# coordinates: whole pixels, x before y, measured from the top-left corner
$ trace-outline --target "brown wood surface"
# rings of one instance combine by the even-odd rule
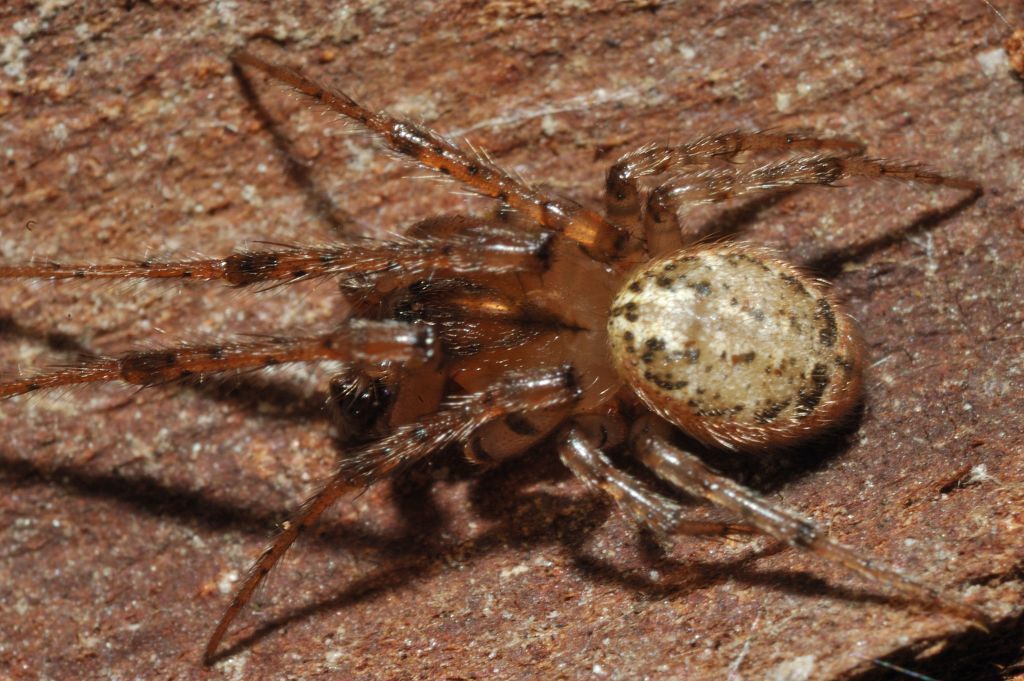
[[[967,203],[955,192],[861,183],[694,212],[695,224],[713,223],[780,250],[831,279],[862,325],[872,356],[865,407],[855,426],[778,464],[750,457],[715,463],[830,527],[834,537],[984,606],[997,621],[989,633],[891,599],[882,589],[767,540],[728,543],[685,539],[665,554],[568,475],[547,450],[478,475],[449,456],[348,502],[290,555],[230,637],[231,653],[210,671],[199,668],[200,652],[234,582],[336,456],[324,404],[326,368],[282,371],[232,384],[141,391],[111,385],[42,394],[0,403],[0,677],[448,678],[859,679],[887,677],[878,658],[939,678],[1010,678],[1020,673],[1022,570],[1024,566],[1024,221],[1024,87],[1001,51],[1007,30],[981,2],[534,2],[508,0],[482,3],[337,2],[283,3],[9,3],[0,15],[0,258],[98,262],[143,256],[219,255],[247,242],[321,243],[347,231],[381,233],[437,213],[488,209],[382,153],[361,135],[257,77],[247,95],[225,55],[242,44],[332,81],[367,104],[410,116],[490,151],[496,162],[570,197],[599,207],[604,169],[618,154],[652,140],[671,141],[730,128],[810,128],[867,142],[870,154],[912,160],[981,182],[985,195]],[[259,294],[213,285],[0,283],[0,373],[71,362],[79,351],[109,352],[185,339],[328,328],[342,307],[330,284],[304,284]],[[1024,10],[1003,7],[1010,21],[1024,22]]]

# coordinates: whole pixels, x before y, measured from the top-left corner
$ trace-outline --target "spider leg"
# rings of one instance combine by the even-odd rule
[[[340,464],[337,471],[316,494],[311,497],[283,527],[276,539],[257,560],[220,620],[206,647],[204,661],[210,665],[229,626],[246,605],[261,582],[302,532],[309,527],[346,492],[364,488],[443,447],[468,439],[474,430],[495,419],[513,413],[564,407],[578,399],[581,391],[571,366],[521,373],[511,373],[487,390],[454,398],[443,404],[439,410],[416,421],[397,427],[386,437],[357,449]]]
[[[915,582],[851,549],[832,540],[813,522],[793,512],[776,505],[757,493],[711,470],[694,455],[671,445],[658,435],[640,431],[634,442],[634,449],[641,462],[661,478],[688,493],[734,513],[761,532],[797,548],[806,550],[845,567],[861,576],[898,592],[909,599],[985,625],[990,621],[983,612],[953,596]]]
[[[461,357],[476,354],[484,350],[522,346],[542,333],[565,330],[568,326],[553,314],[504,292],[464,279],[438,279],[420,281],[388,298],[382,309],[387,310],[393,318],[408,322],[424,321],[431,324],[448,355]]]
[[[644,230],[648,240],[648,251],[655,255],[678,250],[683,244],[677,211],[683,206],[720,202],[740,196],[802,185],[834,186],[846,178],[889,178],[902,181],[976,191],[980,189],[979,185],[966,179],[944,176],[913,164],[859,157],[847,157],[832,155],[815,155],[798,157],[738,172],[731,168],[713,169],[685,172],[656,187],[648,196],[644,218]]]
[[[394,118],[384,113],[375,113],[360,105],[344,93],[317,82],[290,68],[269,63],[250,53],[242,51],[231,55],[235,64],[255,68],[311,98],[316,102],[353,120],[379,136],[389,148],[416,161],[425,167],[439,171],[483,195],[494,198],[526,215],[536,223],[563,234],[583,247],[593,257],[606,262],[615,259],[625,248],[628,236],[595,212],[568,200],[546,196],[521,182],[480,156],[469,154],[440,135],[410,122]]]
[[[262,368],[288,362],[308,362],[324,360],[371,363],[392,362],[422,362],[433,354],[434,336],[431,327],[394,321],[382,321],[350,320],[333,332],[316,336],[269,338],[249,342],[208,345],[186,345],[160,350],[131,352],[120,356],[88,358],[78,364],[40,375],[0,383],[0,399],[39,390],[84,383],[119,381],[142,386],[154,385],[192,377],[200,377],[224,371]]]
[[[603,454],[602,447],[607,446],[606,428],[588,428],[577,420],[563,431],[558,442],[558,449],[562,462],[591,489],[605,493],[612,498],[623,512],[641,526],[650,529],[661,539],[673,534],[722,536],[734,534],[749,534],[757,532],[757,528],[748,523],[740,523],[690,520],[683,518],[683,509],[676,501],[655,492],[639,480],[618,468]]]
[[[451,215],[424,220],[412,226],[403,238],[414,245],[421,240],[431,240],[452,246],[442,246],[444,256],[458,261],[458,269],[440,263],[431,270],[424,267],[389,270],[375,274],[351,276],[340,281],[342,293],[356,315],[373,318],[397,315],[407,321],[430,318],[429,308],[437,309],[440,289],[471,288],[465,275],[542,274],[551,266],[554,234],[548,231],[514,229],[489,221],[463,216]],[[486,315],[492,322],[501,323],[497,317],[504,317],[506,323],[513,317],[512,308],[522,306],[515,303],[508,305],[497,302]],[[454,306],[441,304],[452,312],[435,320],[449,329],[457,310],[465,307],[464,300]],[[478,302],[469,306],[481,309],[488,307],[478,286],[475,296]],[[462,250],[457,253],[454,243]],[[451,275],[461,275],[454,280]]]
[[[158,262],[147,260],[131,263],[91,265],[65,265],[49,262],[0,266],[0,278],[91,279],[160,279],[221,280],[236,286],[259,284],[270,285],[323,276],[368,277],[399,271],[414,276],[441,272],[459,274],[539,271],[546,268],[551,232],[526,233],[488,224],[470,223],[459,232],[436,237],[428,236],[382,241],[363,240],[326,247],[290,246],[275,250],[236,253],[222,259],[200,259],[176,262]]]
[[[756,131],[733,131],[705,136],[681,145],[667,146],[651,144],[623,155],[607,170],[605,204],[608,218],[639,237],[642,225],[643,205],[639,183],[640,178],[705,166],[713,159],[731,160],[740,153],[746,151],[811,151],[832,150],[836,152],[859,153],[863,151],[862,144],[840,139],[820,139],[796,131],[782,132]]]

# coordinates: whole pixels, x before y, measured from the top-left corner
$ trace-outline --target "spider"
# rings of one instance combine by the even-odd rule
[[[674,146],[651,144],[622,156],[608,170],[604,214],[538,191],[494,165],[485,155],[466,151],[434,132],[361,106],[345,94],[243,50],[232,55],[236,68],[257,70],[364,128],[395,152],[499,202],[492,218],[445,216],[420,221],[399,238],[381,241],[355,240],[325,247],[287,246],[235,253],[224,258],[78,265],[38,262],[0,266],[0,277],[54,279],[190,279],[264,288],[317,277],[335,278],[352,311],[330,333],[165,348],[89,359],[47,373],[0,382],[0,398],[81,383],[117,381],[146,386],[292,362],[343,361],[345,368],[334,380],[350,447],[331,476],[284,525],[239,586],[208,641],[203,661],[212,663],[229,628],[291,545],[346,492],[363,489],[442,449],[458,445],[473,462],[493,464],[551,439],[563,463],[588,487],[608,495],[624,514],[666,541],[675,533],[713,536],[763,534],[830,560],[915,602],[984,624],[985,613],[945,592],[914,581],[831,539],[816,524],[710,469],[677,438],[680,432],[701,443],[726,450],[766,453],[818,437],[845,419],[860,401],[865,350],[855,324],[826,286],[763,248],[741,243],[687,243],[677,214],[685,207],[803,185],[834,185],[847,178],[887,178],[975,192],[978,185],[908,164],[867,158],[860,143],[793,132],[726,132]],[[731,513],[728,521],[689,518],[674,498],[614,464],[605,452],[625,447],[657,478],[680,491]],[[755,167],[740,163],[757,153],[782,157]]]

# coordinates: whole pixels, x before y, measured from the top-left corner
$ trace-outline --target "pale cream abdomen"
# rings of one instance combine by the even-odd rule
[[[648,263],[631,275],[613,302],[608,324],[609,341],[617,370],[652,409],[693,436],[707,443],[737,449],[759,449],[793,442],[817,433],[850,412],[859,399],[864,349],[853,323],[823,286],[761,248],[724,244],[696,246]]]

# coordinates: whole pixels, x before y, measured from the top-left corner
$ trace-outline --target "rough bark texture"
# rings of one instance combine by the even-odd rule
[[[600,206],[603,171],[616,155],[651,140],[675,140],[730,128],[808,128],[865,141],[873,155],[915,160],[984,184],[980,199],[883,183],[798,193],[702,211],[694,219],[726,226],[830,277],[862,326],[872,352],[865,410],[848,431],[777,463],[751,458],[716,463],[830,527],[834,537],[984,606],[997,621],[990,633],[901,602],[821,561],[764,541],[730,543],[685,539],[664,553],[564,472],[548,450],[479,474],[447,456],[344,504],[314,536],[297,546],[231,636],[229,654],[212,670],[200,670],[200,651],[234,584],[281,521],[328,470],[334,456],[324,398],[326,370],[290,370],[231,384],[141,391],[103,385],[0,403],[0,677],[24,677],[437,678],[868,679],[888,675],[878,659],[942,678],[1009,678],[1020,672],[1024,505],[1023,84],[1009,69],[1001,45],[1008,31],[981,2],[558,2],[412,3],[366,2],[309,2],[300,11],[237,3],[12,3],[0,12],[0,259],[108,262],[122,257],[224,254],[248,240],[318,243],[345,231],[397,230],[419,216],[487,208],[376,150],[368,140],[257,77],[248,96],[225,55],[242,44],[331,80],[370,105],[409,115],[491,151],[496,162],[578,200]],[[96,285],[8,282],[0,283],[0,369],[5,375],[72,360],[78,351],[112,351],[181,339],[328,327],[341,306],[330,285],[285,287],[261,295],[213,286]]]

